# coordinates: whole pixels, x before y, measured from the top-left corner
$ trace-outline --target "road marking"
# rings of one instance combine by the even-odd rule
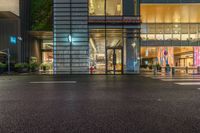
[[[200,85],[200,82],[177,82],[174,84],[181,85]]]
[[[197,90],[200,90],[200,88],[197,88]]]
[[[158,102],[161,102],[163,100],[161,99],[157,99]]]
[[[31,84],[75,84],[78,82],[76,81],[40,81],[36,82],[28,82]]]
[[[163,81],[200,81],[200,79],[192,79],[187,78],[183,79],[160,79]]]

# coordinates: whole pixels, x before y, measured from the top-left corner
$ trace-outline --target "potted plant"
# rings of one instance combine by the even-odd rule
[[[161,65],[160,64],[156,64],[157,70],[160,71],[161,71]]]
[[[43,70],[45,72],[50,69],[50,67],[48,63],[42,63],[40,66],[41,70]]]
[[[26,63],[16,63],[18,64],[14,64],[16,65],[14,66],[16,71],[20,73],[24,73],[28,72],[29,68],[29,65]]]
[[[153,65],[152,64],[148,64],[149,69],[153,69]]]
[[[0,62],[0,73],[1,75],[4,71],[5,73],[6,67],[7,65],[3,63]]]
[[[31,72],[35,72],[39,70],[38,69],[39,65],[36,63],[32,63],[29,65],[30,69]]]

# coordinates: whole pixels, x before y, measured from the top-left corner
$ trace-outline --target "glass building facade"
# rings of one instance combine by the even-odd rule
[[[139,44],[140,40],[140,4],[139,0],[129,0],[125,1],[119,0],[54,0],[54,60],[54,73],[59,74],[91,74],[89,73],[98,74],[112,74],[135,73],[139,73],[140,63],[140,48]]]
[[[185,69],[186,66],[193,72],[200,65],[198,55],[199,57],[199,43],[200,33],[199,35],[200,27],[200,18],[198,14],[200,13],[200,4],[195,1],[173,1],[173,3],[169,1],[160,1],[158,4],[158,1],[145,1],[141,5],[141,17],[142,21],[141,28],[141,67],[147,68],[148,67],[156,64],[162,67],[169,65],[170,67],[174,67],[181,70],[181,68]]]
[[[152,68],[153,65],[158,65],[165,68],[167,64],[171,67],[189,67],[192,69],[200,66],[199,52],[200,50],[199,44],[200,32],[200,19],[199,15],[200,11],[200,0],[125,0],[54,0],[54,53],[53,59],[54,63],[54,72],[57,74],[129,74],[139,73],[144,68]]]

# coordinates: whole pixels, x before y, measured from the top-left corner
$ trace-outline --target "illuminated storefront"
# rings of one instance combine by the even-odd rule
[[[64,0],[54,0],[54,72],[57,74],[91,74],[89,73],[98,74],[122,74],[126,73],[128,74],[139,73],[140,65],[140,42],[140,4],[139,0],[125,0],[127,1],[119,0],[78,0],[74,1]]]
[[[186,67],[195,66],[198,64],[199,60],[199,58],[197,58],[199,53],[199,47],[190,47],[192,46],[182,47],[177,46],[173,47],[142,47],[141,49],[141,53],[143,65],[154,64],[159,64],[162,66],[160,67],[165,67],[167,64],[171,66],[172,67]]]
[[[53,50],[54,72],[57,74],[87,74],[91,73],[98,74],[112,74],[135,73],[139,73],[141,67],[152,64],[156,64],[164,67],[168,65],[171,67],[196,67],[200,65],[200,60],[199,53],[200,19],[199,15],[200,11],[200,4],[196,3],[182,3],[179,1],[174,0],[173,3],[169,1],[149,0],[143,0],[141,4],[139,0],[78,0],[74,1],[70,0],[54,0],[54,41]]]
[[[200,61],[199,56],[199,44],[200,18],[198,14],[200,13],[200,4],[196,4],[186,3],[188,4],[179,3],[169,4],[166,3],[162,4],[141,4],[141,16],[142,20],[141,31],[141,67],[145,67],[157,64],[162,67],[166,67],[166,65],[177,68],[184,67],[189,67],[193,68],[199,66]]]

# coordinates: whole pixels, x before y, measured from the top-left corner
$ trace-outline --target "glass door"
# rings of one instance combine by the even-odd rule
[[[107,64],[106,66],[107,70],[107,74],[123,74],[123,62],[122,64],[123,60],[122,61],[123,56],[122,49],[110,48],[108,48],[107,51]]]

